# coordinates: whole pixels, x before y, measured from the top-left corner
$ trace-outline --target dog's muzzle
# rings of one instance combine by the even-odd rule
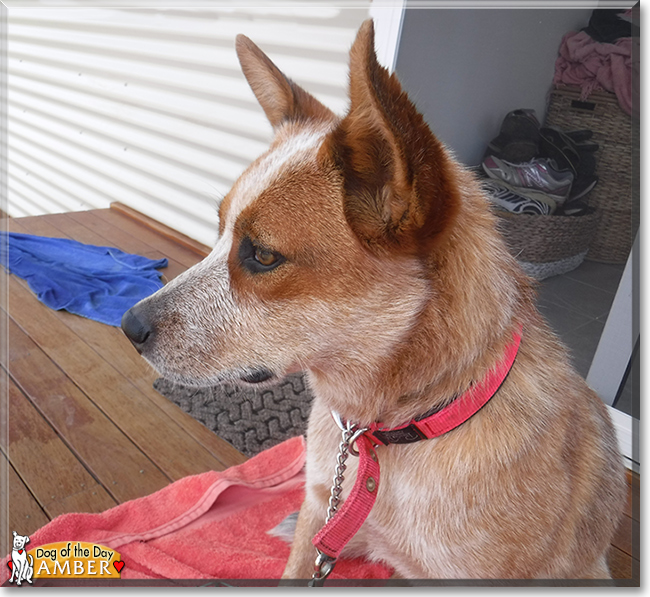
[[[153,326],[143,311],[136,305],[127,311],[123,316],[121,322],[121,326],[124,333],[141,355],[148,339],[152,338],[153,332]]]

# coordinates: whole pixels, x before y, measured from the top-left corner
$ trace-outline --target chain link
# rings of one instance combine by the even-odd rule
[[[358,437],[368,429],[359,429],[349,421],[344,424],[338,414],[333,412],[334,419],[341,430],[341,441],[339,445],[339,451],[336,459],[335,474],[332,480],[332,484],[325,523],[326,524],[331,520],[336,513],[340,504],[344,474],[346,467],[345,463],[351,451],[351,446]],[[322,586],[325,580],[333,569],[336,562],[336,558],[332,558],[317,549],[317,557],[315,563],[315,570],[308,586]],[[357,456],[359,452],[352,452]]]
[[[340,498],[342,491],[342,486],[344,479],[344,473],[347,467],[345,463],[349,455],[350,440],[354,434],[354,430],[349,421],[346,426],[342,431],[342,439],[339,445],[339,451],[336,459],[335,474],[332,480],[332,484],[325,524],[329,522],[336,512],[340,503]]]

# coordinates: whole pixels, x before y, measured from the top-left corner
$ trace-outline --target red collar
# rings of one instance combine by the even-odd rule
[[[344,547],[359,529],[367,517],[374,504],[379,484],[379,463],[374,446],[395,443],[409,443],[440,436],[459,426],[479,411],[497,392],[507,377],[514,363],[521,340],[521,327],[513,335],[512,342],[506,347],[504,358],[494,369],[490,370],[484,379],[456,398],[447,406],[433,413],[429,412],[408,422],[404,425],[389,430],[380,423],[373,423],[366,431],[361,430],[355,435],[360,460],[354,487],[343,505],[312,540],[320,555],[321,564],[326,563],[327,573],[320,577],[322,582],[331,571],[335,562]],[[350,451],[356,454],[351,445]]]
[[[402,444],[438,437],[450,431],[465,422],[483,407],[497,392],[505,380],[514,362],[521,340],[521,332],[513,334],[513,340],[506,348],[503,360],[493,369],[486,376],[482,381],[454,399],[451,403],[441,409],[436,409],[413,419],[404,425],[393,428],[385,428],[382,423],[373,423],[365,434],[375,445]]]

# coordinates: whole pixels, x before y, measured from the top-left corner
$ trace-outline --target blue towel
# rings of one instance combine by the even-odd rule
[[[22,234],[0,232],[0,263],[12,273],[26,280],[32,290],[45,305],[56,310],[64,310],[113,326],[119,326],[123,314],[139,301],[162,287],[161,275],[155,268],[167,267],[167,259],[154,260],[138,255],[125,253],[115,248],[86,245],[70,239],[50,238]]]

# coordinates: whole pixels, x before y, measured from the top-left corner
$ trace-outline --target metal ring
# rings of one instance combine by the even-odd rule
[[[362,428],[356,430],[352,436],[349,441],[349,445],[348,450],[352,455],[358,457],[359,453],[354,446],[356,442],[356,440],[368,430],[368,428]]]

